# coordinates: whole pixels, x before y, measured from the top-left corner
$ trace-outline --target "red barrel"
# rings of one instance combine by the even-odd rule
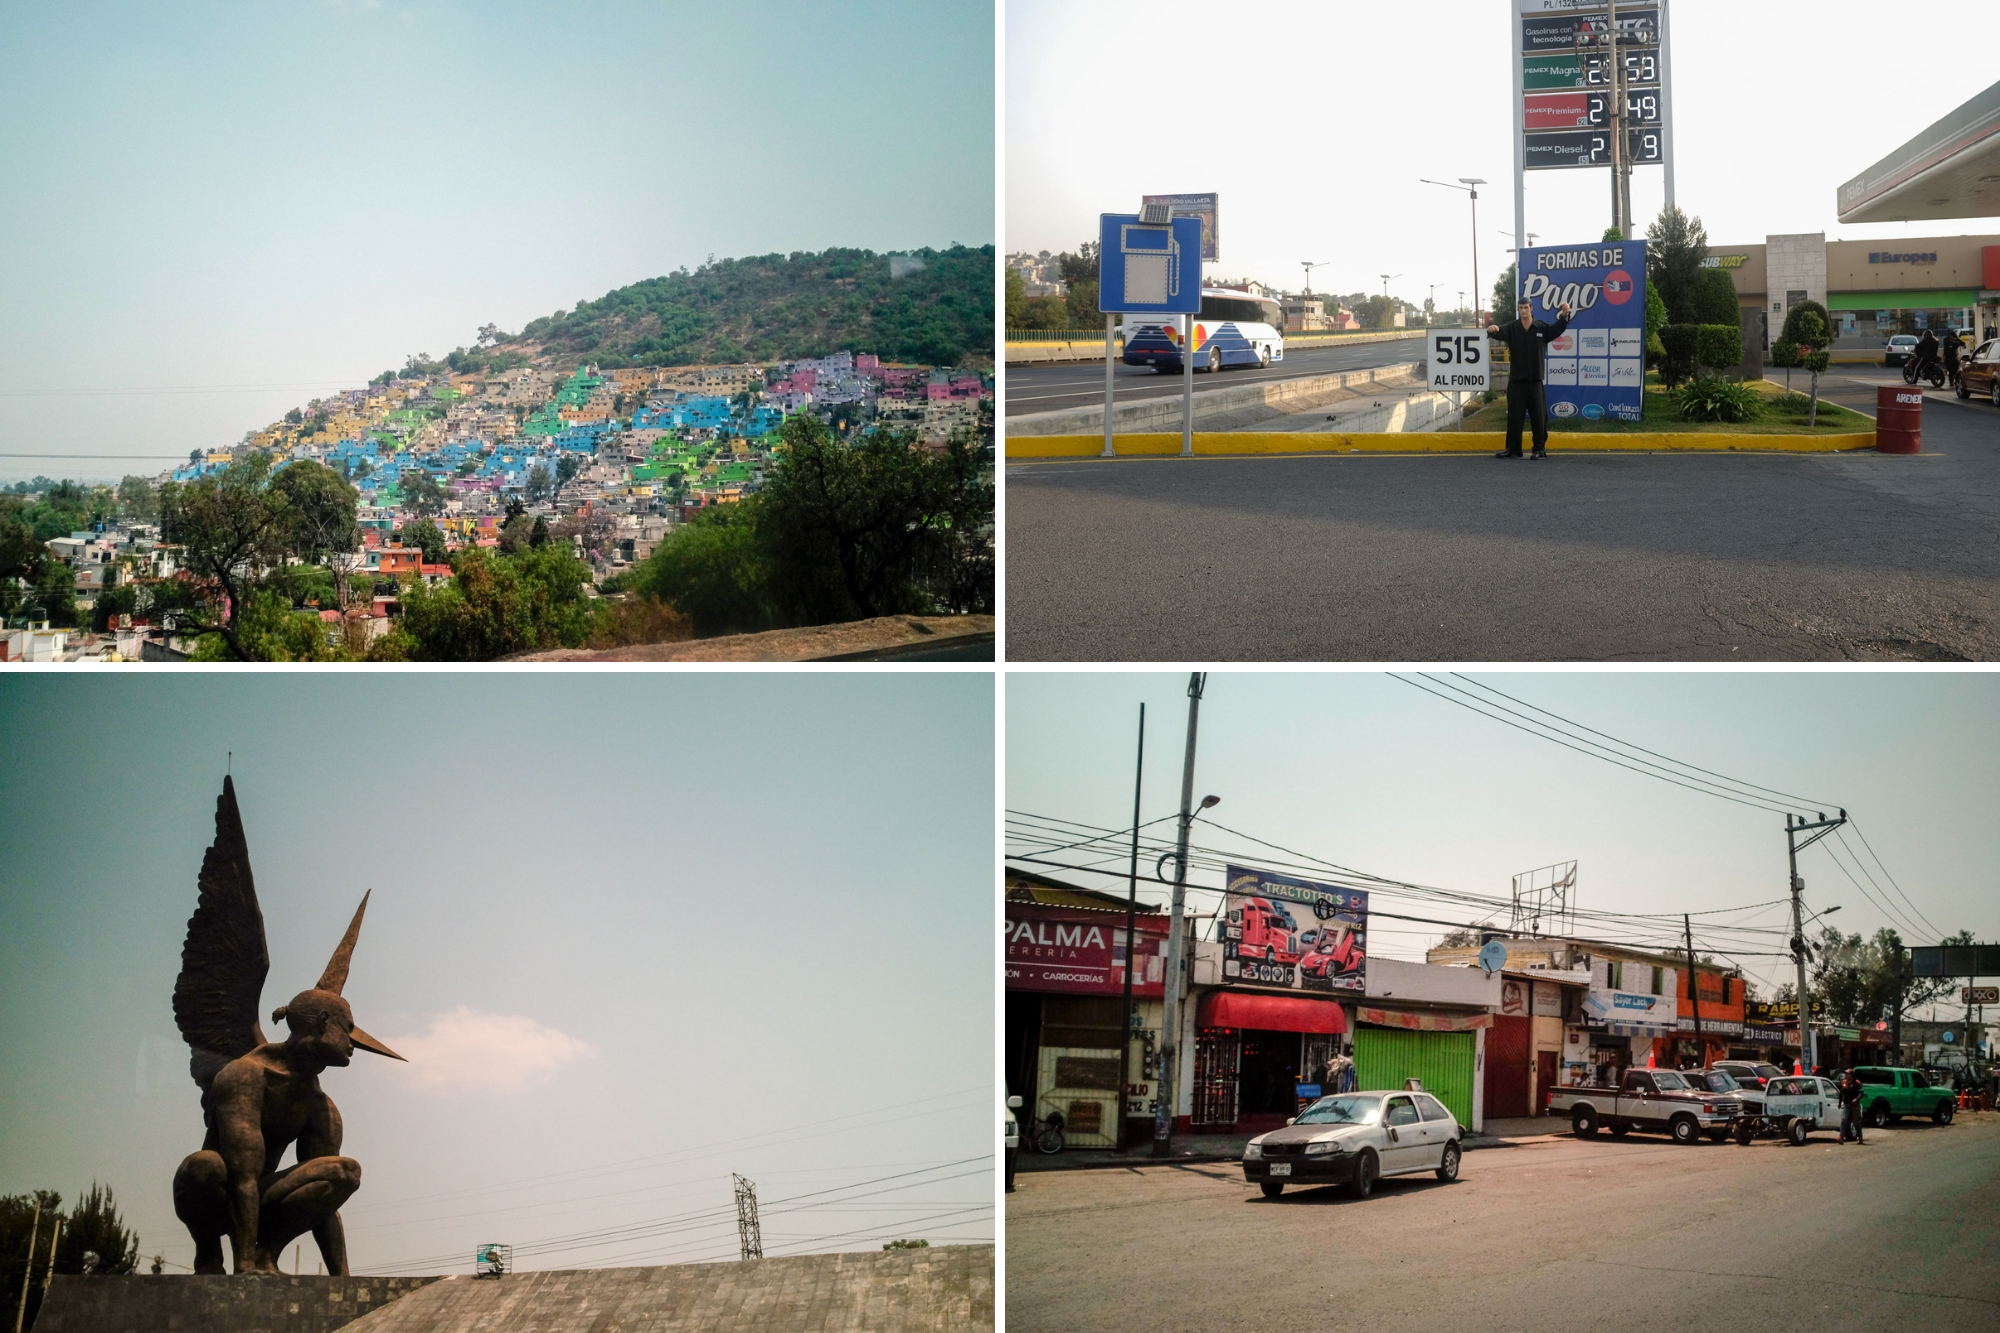
[[[1876,423],[1877,451],[1904,454],[1919,453],[1923,394],[1919,388],[1898,385],[1878,387]]]

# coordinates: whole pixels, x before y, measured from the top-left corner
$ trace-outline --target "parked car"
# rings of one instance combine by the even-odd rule
[[[1781,1076],[1786,1072],[1775,1065],[1765,1062],[1727,1060],[1715,1062],[1712,1068],[1727,1074],[1745,1087],[1764,1088],[1769,1080]]]
[[[1955,1107],[1955,1095],[1949,1087],[1934,1087],[1921,1069],[1858,1066],[1854,1071],[1863,1086],[1862,1106],[1866,1124],[1877,1129],[1900,1120],[1904,1115],[1929,1115],[1936,1124],[1950,1124]]]
[[[1005,1180],[1005,1192],[1013,1192],[1019,1143],[1019,1127],[1015,1112],[1024,1104],[1020,1095],[1011,1095],[1006,1098],[1003,1125]]]
[[[1669,1134],[1677,1143],[1697,1144],[1704,1133],[1735,1134],[1739,1143],[1748,1144],[1755,1127],[1754,1121],[1744,1116],[1741,1102],[1734,1094],[1719,1094],[1691,1087],[1681,1074],[1670,1069],[1626,1069],[1621,1087],[1615,1090],[1583,1089],[1554,1089],[1549,1098],[1550,1115],[1568,1115],[1578,1138],[1593,1137],[1601,1126],[1619,1138],[1633,1129]]]
[[[1961,399],[1968,399],[1977,394],[1988,396],[1996,408],[2000,406],[2000,340],[1988,340],[1975,348],[1968,358],[1961,362],[1956,394]]]
[[[1712,1068],[1705,1070],[1689,1070],[1679,1071],[1693,1090],[1734,1097],[1742,1107],[1742,1118],[1749,1121],[1752,1134],[1759,1128],[1764,1115],[1764,1094],[1761,1086],[1746,1086],[1725,1070]],[[1710,1135],[1718,1142],[1729,1136],[1730,1130],[1713,1130]]]
[[[1804,1145],[1813,1129],[1838,1130],[1841,1115],[1837,1084],[1814,1075],[1799,1076],[1783,1076],[1770,1080],[1763,1092],[1763,1114],[1767,1123],[1780,1130],[1795,1145]]]
[[[1367,1198],[1379,1178],[1428,1171],[1449,1184],[1458,1178],[1462,1153],[1462,1129],[1451,1112],[1431,1094],[1413,1090],[1398,1092],[1357,1092],[1321,1097],[1284,1127],[1250,1139],[1242,1159],[1246,1180],[1257,1183],[1266,1198],[1276,1198],[1288,1184],[1344,1184],[1355,1198]]]
[[[1920,340],[1914,335],[1893,335],[1885,346],[1885,365],[1892,367],[1900,366],[1912,357]]]

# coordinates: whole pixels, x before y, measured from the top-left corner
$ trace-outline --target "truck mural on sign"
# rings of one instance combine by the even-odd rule
[[[1362,992],[1366,962],[1367,892],[1229,865],[1224,916],[1220,924],[1224,981],[1298,990]]]

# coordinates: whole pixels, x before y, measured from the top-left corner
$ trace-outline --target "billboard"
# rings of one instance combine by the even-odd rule
[[[1608,133],[1614,125],[1608,96],[1616,82],[1626,89],[1625,124],[1629,133],[1626,146],[1628,164],[1643,165],[1665,162],[1664,104],[1667,52],[1659,7],[1623,6],[1616,13],[1618,55],[1604,48],[1614,26],[1605,0],[1520,0],[1514,53],[1520,64],[1522,154],[1520,168],[1527,171],[1610,165],[1612,143]]]
[[[1124,916],[1122,912],[1059,907],[1021,901],[1006,902],[1005,961],[1006,989],[1045,992],[1122,995],[1125,980]],[[1164,913],[1143,913],[1135,918],[1138,947],[1133,963],[1133,994],[1146,999],[1163,996],[1168,922]]]
[[[1562,303],[1572,306],[1569,328],[1547,346],[1544,377],[1549,417],[1640,422],[1643,413],[1646,241],[1612,241],[1579,245],[1527,247],[1520,252],[1519,298],[1533,303],[1535,319],[1553,322]]]
[[[1186,194],[1155,194],[1142,196],[1142,205],[1165,203],[1174,217],[1198,217],[1202,223],[1201,261],[1214,262],[1219,258],[1219,195],[1213,192]],[[1200,274],[1197,270],[1195,286],[1199,287]]]
[[[1221,925],[1223,981],[1298,991],[1361,994],[1365,985],[1367,892],[1233,865],[1227,867],[1224,915]]]

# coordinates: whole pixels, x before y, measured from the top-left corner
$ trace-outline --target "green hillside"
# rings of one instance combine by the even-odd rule
[[[532,351],[538,360],[565,367],[586,360],[608,367],[788,360],[846,350],[876,353],[885,360],[942,365],[990,365],[993,359],[995,248],[956,247],[893,256],[865,250],[843,249],[716,261],[624,287],[570,310],[535,320],[497,346]]]

